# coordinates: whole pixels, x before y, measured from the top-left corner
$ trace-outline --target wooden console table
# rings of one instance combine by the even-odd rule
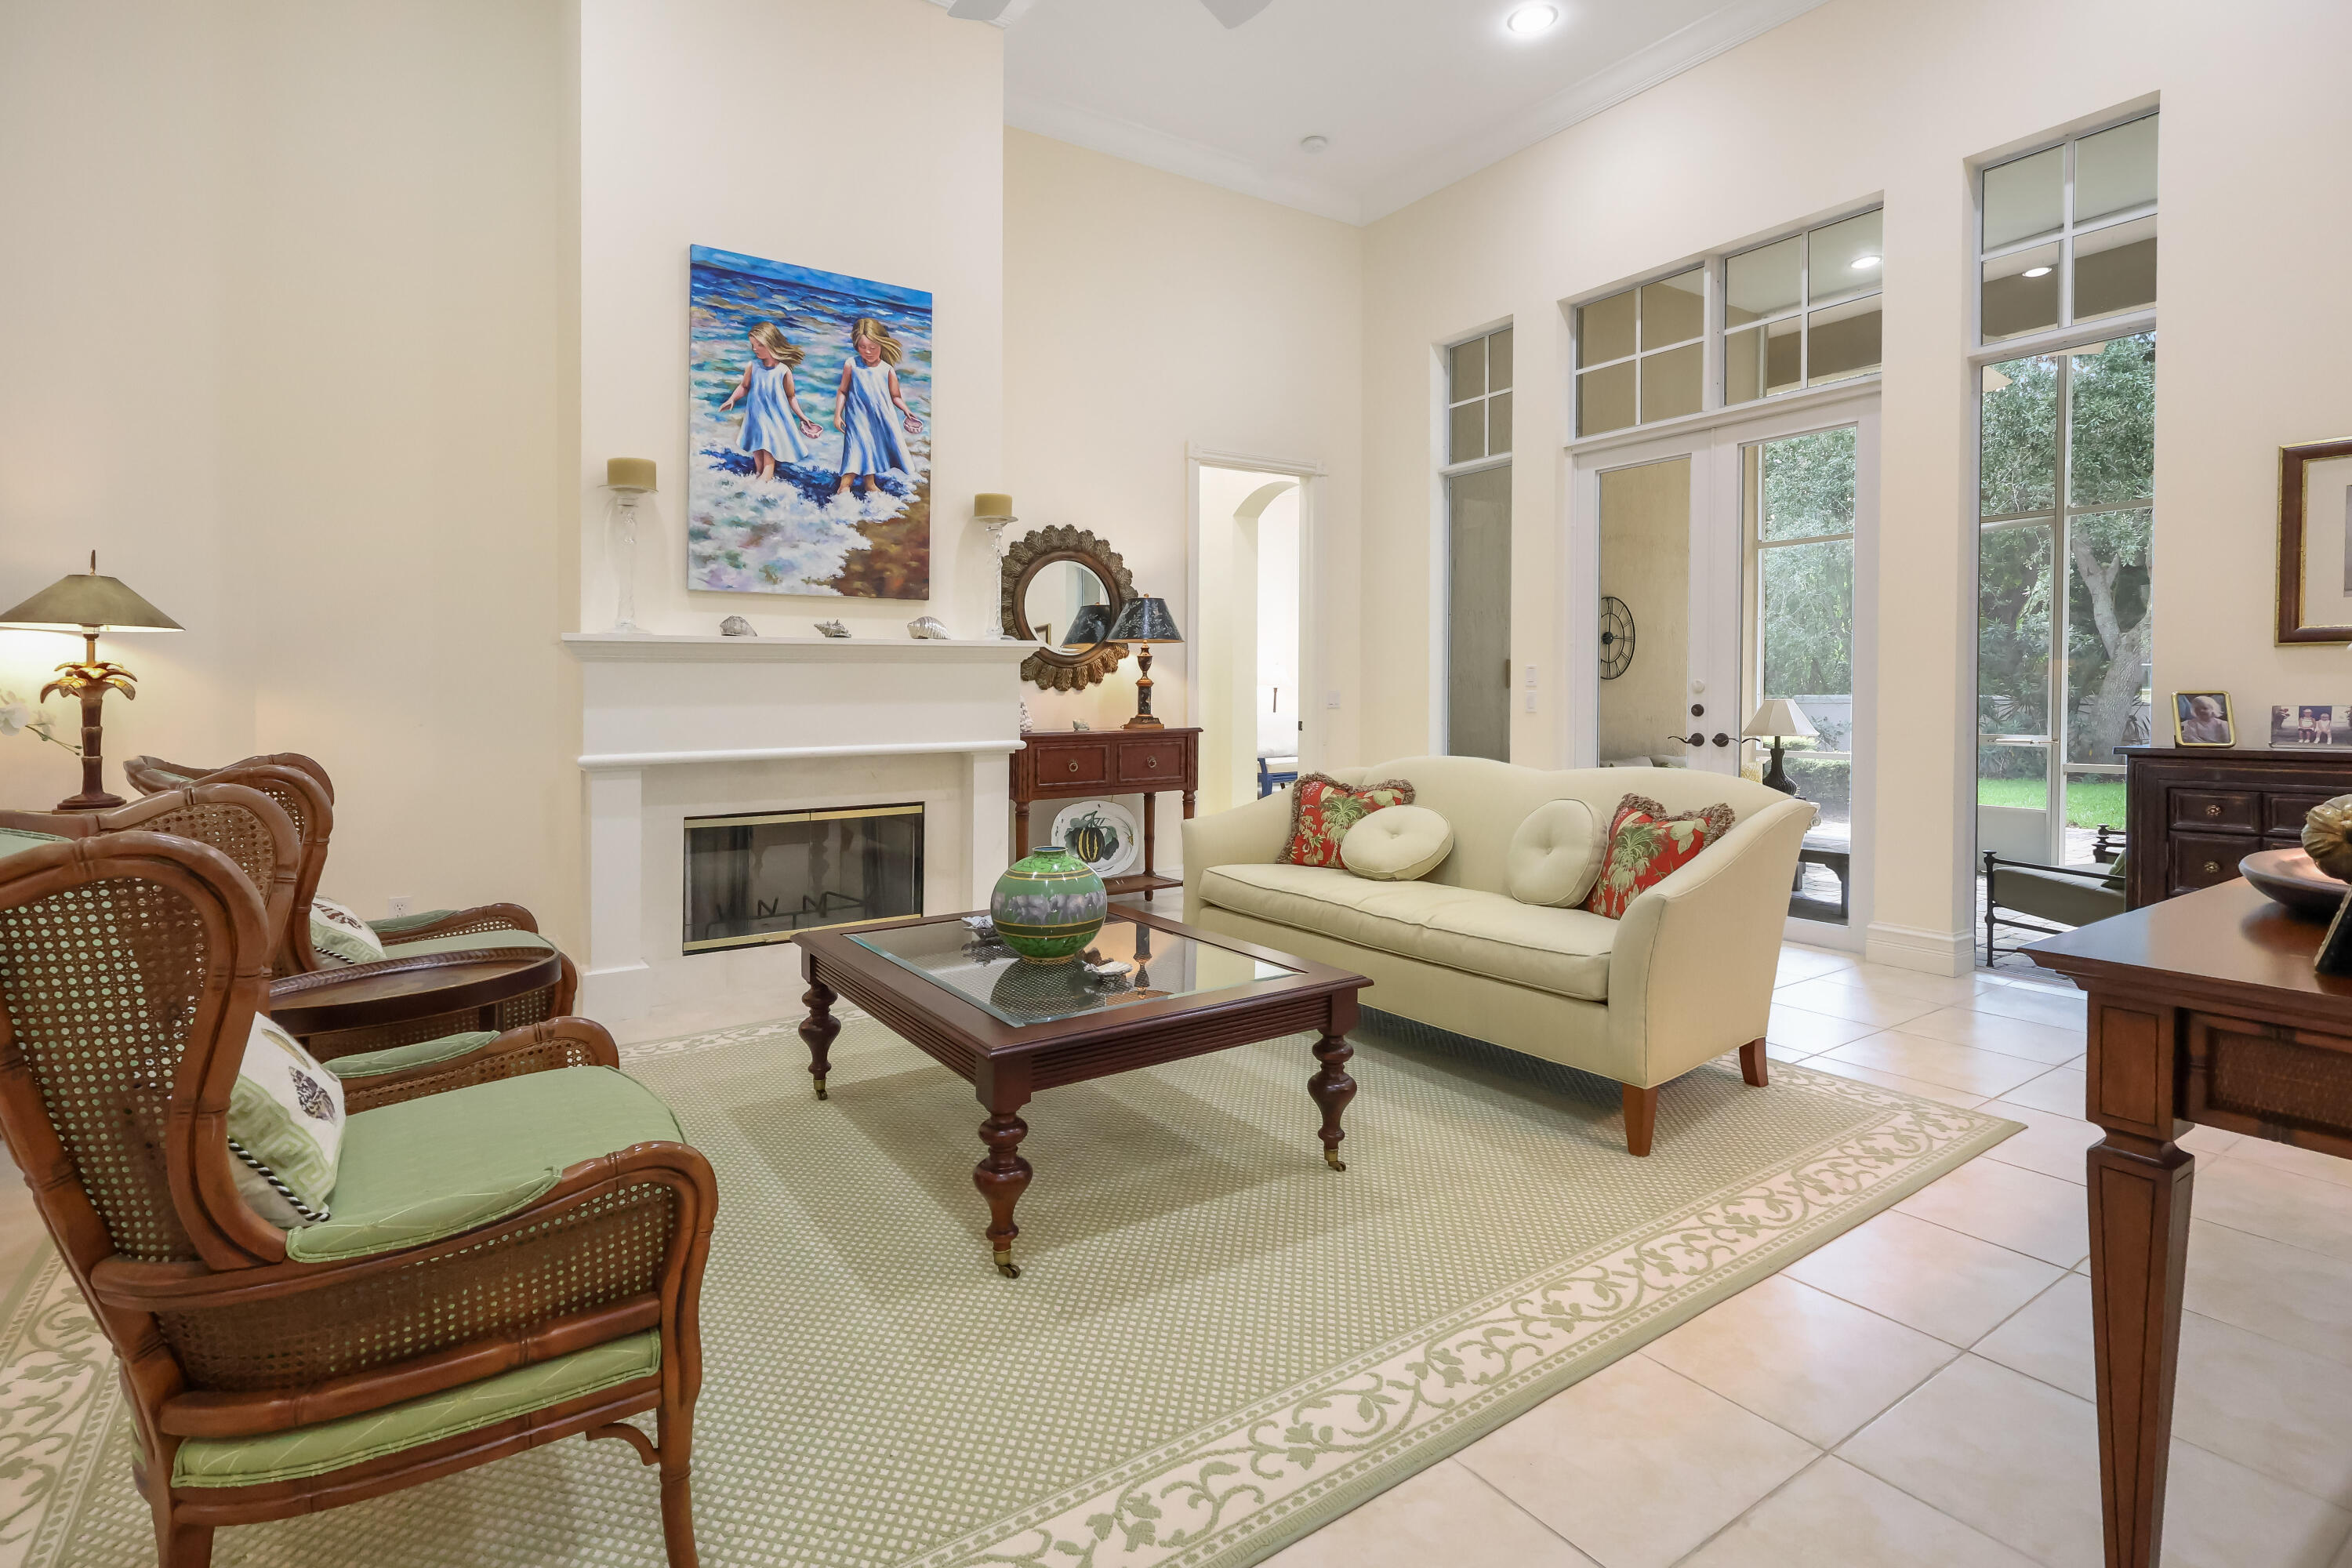
[[[2151,746],[2119,748],[2126,762],[2127,906],[2135,909],[2237,878],[2239,859],[2255,850],[2296,846],[2307,809],[2337,795],[2352,793],[2352,751]]]
[[[2112,1568],[2146,1568],[2158,1558],[2195,1160],[2176,1141],[2195,1122],[2352,1159],[2352,978],[2315,976],[2310,965],[2326,927],[2286,912],[2241,878],[2126,912],[2024,948],[2038,964],[2070,977],[2088,994],[2087,1115],[2105,1134],[2087,1154],[2095,1371],[2106,1562]]]
[[[1181,887],[1181,881],[1156,873],[1156,793],[1181,790],[1183,818],[1193,816],[1197,784],[1199,728],[1027,732],[1023,737],[1024,748],[1013,757],[1011,790],[1014,811],[1014,858],[1030,848],[1029,807],[1036,801],[1138,793],[1143,795],[1143,869],[1104,879],[1110,894],[1142,891],[1148,900],[1156,889]]]

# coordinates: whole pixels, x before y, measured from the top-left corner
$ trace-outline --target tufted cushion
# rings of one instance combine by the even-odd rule
[[[1513,899],[1524,904],[1563,908],[1581,903],[1591,891],[1602,860],[1602,846],[1591,809],[1580,800],[1556,799],[1538,807],[1516,829],[1506,854],[1507,889]]]
[[[1439,814],[1426,808],[1400,804],[1365,815],[1347,830],[1340,842],[1340,857],[1347,870],[1358,876],[1378,880],[1412,881],[1420,879],[1441,863],[1451,851],[1455,838],[1452,826]]]

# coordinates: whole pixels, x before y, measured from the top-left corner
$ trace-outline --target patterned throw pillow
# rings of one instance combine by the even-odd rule
[[[1302,774],[1292,788],[1292,832],[1281,858],[1281,863],[1333,868],[1342,867],[1341,842],[1348,829],[1369,814],[1391,805],[1412,804],[1414,787],[1405,781],[1394,780],[1352,787],[1325,774]]]
[[[314,951],[323,959],[355,964],[376,962],[385,958],[384,943],[370,925],[352,910],[324,898],[313,898],[310,911],[310,933]]]
[[[1707,845],[1729,831],[1736,818],[1728,804],[1716,804],[1695,812],[1670,816],[1661,803],[1630,793],[1622,798],[1613,816],[1600,875],[1583,907],[1612,920],[1620,918],[1641,892],[1695,858]]]
[[[309,1054],[290,1035],[266,1016],[255,1016],[238,1075],[233,1087],[228,1119],[229,1147],[239,1194],[255,1212],[277,1226],[289,1229],[330,1218],[330,1202],[337,1177],[345,1110],[340,1080]]]

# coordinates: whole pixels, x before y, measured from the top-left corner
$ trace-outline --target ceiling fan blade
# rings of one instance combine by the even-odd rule
[[[1270,4],[1270,0],[1202,0],[1205,8],[1228,29],[1238,27],[1256,16]]]

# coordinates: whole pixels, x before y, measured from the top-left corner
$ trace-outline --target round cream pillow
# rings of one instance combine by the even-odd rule
[[[1362,817],[1348,829],[1339,845],[1342,862],[1349,872],[1373,880],[1416,880],[1436,868],[1452,852],[1455,835],[1450,824],[1435,811],[1406,804],[1377,809]]]
[[[1592,811],[1580,800],[1558,799],[1545,804],[1528,816],[1515,831],[1506,855],[1507,889],[1513,900],[1535,905],[1568,908],[1587,898],[1600,872],[1604,849]]]

